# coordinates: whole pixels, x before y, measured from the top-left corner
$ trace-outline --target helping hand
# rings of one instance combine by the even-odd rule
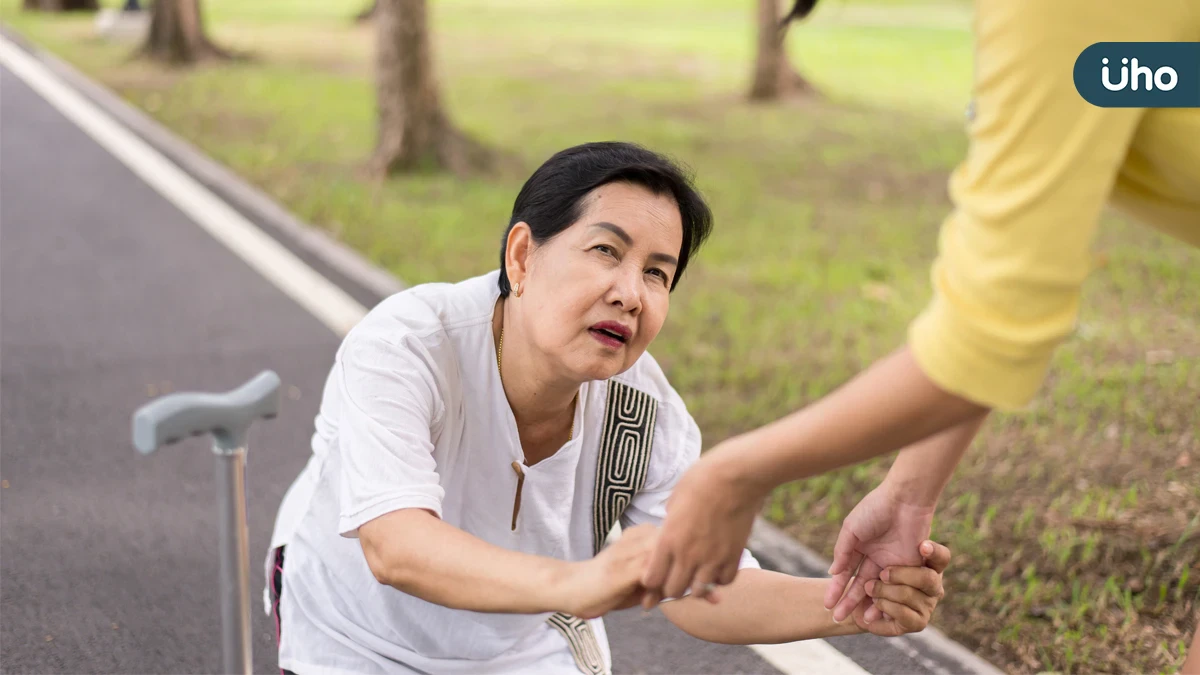
[[[880,608],[868,598],[866,583],[878,579],[885,568],[899,566],[919,566],[922,560],[917,547],[928,538],[935,507],[908,504],[886,481],[860,501],[845,519],[835,547],[833,564],[829,571],[833,578],[825,597],[824,607],[834,610],[833,619],[840,622],[857,609],[863,611],[865,620],[872,623],[883,616]]]
[[[574,564],[563,588],[566,612],[583,619],[599,618],[608,612],[636,606],[642,602],[644,590],[640,582],[642,574],[659,535],[658,528],[652,525],[640,525],[623,531],[619,539],[590,560]]]
[[[940,599],[944,597],[943,573],[950,563],[951,554],[948,548],[931,541],[921,543],[920,551],[925,567],[889,567],[884,569],[880,580],[869,581],[866,585],[868,595],[874,602],[872,609],[877,608],[883,612],[882,618],[870,619],[866,616],[868,610],[861,605],[853,613],[854,620],[860,629],[884,637],[896,637],[907,633],[920,632],[927,626]]]
[[[733,582],[756,515],[761,511],[766,494],[753,487],[739,484],[730,472],[719,447],[709,451],[683,476],[670,497],[659,541],[642,580],[646,592],[643,607],[650,610],[664,598],[679,598],[690,588],[693,595],[717,602],[717,593],[705,591],[708,584],[726,585]]]

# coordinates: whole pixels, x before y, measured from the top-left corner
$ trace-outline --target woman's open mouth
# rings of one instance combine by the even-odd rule
[[[616,322],[607,321],[596,324],[589,328],[589,333],[600,343],[611,348],[616,349],[626,344],[632,336],[632,331],[628,328]]]

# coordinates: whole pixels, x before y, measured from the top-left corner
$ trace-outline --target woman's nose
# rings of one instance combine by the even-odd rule
[[[639,275],[623,273],[614,281],[611,300],[612,304],[619,306],[622,310],[636,314],[640,310],[642,289]]]

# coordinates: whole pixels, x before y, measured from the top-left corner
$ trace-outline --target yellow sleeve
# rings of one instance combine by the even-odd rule
[[[1073,84],[1073,65],[1081,51],[1093,42],[1153,40],[1183,5],[1175,0],[1154,0],[1141,7],[1134,3],[1099,3],[1088,0],[981,0],[977,2],[974,119],[969,123],[969,154],[950,177],[950,193],[956,209],[943,224],[932,269],[933,299],[909,328],[909,347],[924,372],[943,389],[994,409],[1014,409],[1026,405],[1039,390],[1055,348],[1073,331],[1078,313],[1081,287],[1092,267],[1091,245],[1102,208],[1108,199],[1144,109],[1099,109],[1082,100]]]

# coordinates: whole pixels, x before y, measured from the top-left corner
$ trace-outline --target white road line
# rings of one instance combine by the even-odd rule
[[[263,276],[339,335],[344,335],[365,315],[366,309],[338,287],[319,274],[131,132],[117,123],[82,96],[58,80],[46,67],[4,38],[0,36],[0,62],[143,180]]]
[[[778,670],[789,675],[797,675],[802,673],[814,675],[870,675],[867,671],[824,640],[811,640],[807,641],[766,645],[754,645],[750,647]]]
[[[368,311],[342,290],[317,272],[130,131],[121,126],[88,100],[58,80],[46,67],[4,38],[0,36],[0,62],[143,180],[239,257],[340,336],[345,335]],[[822,639],[776,645],[752,645],[752,649],[775,667],[787,674],[818,673],[825,675],[868,675],[861,667]]]

